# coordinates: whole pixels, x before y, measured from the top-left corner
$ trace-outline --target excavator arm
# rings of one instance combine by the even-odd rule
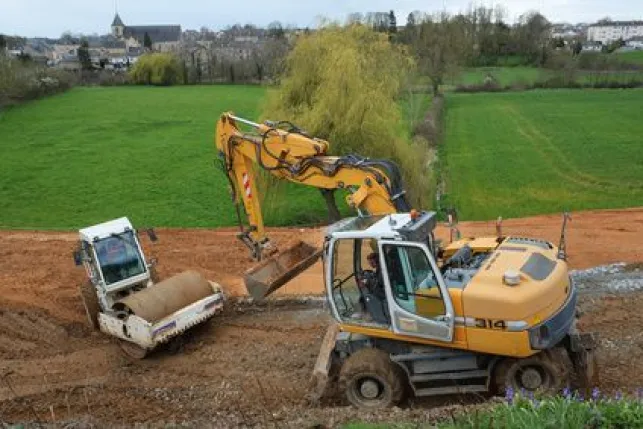
[[[225,112],[217,123],[216,144],[225,172],[229,178],[233,191],[233,197],[237,207],[242,204],[248,219],[249,226],[240,232],[240,237],[251,250],[254,258],[260,261],[272,248],[265,231],[261,207],[261,200],[256,183],[256,168],[260,168],[281,179],[326,190],[348,189],[347,203],[361,214],[379,215],[409,210],[398,167],[390,161],[374,160],[353,155],[339,157],[326,155],[330,144],[326,141],[309,136],[302,130],[288,122],[257,124]],[[251,130],[245,133],[239,127],[239,123],[248,126]]]
[[[215,141],[222,167],[229,180],[240,226],[239,237],[250,250],[253,258],[262,262],[246,273],[245,279],[246,287],[252,296],[259,299],[268,295],[314,263],[322,252],[302,242],[274,257],[276,250],[266,235],[256,175],[260,169],[278,178],[328,191],[343,189],[348,190],[347,203],[361,215],[376,215],[410,211],[398,166],[391,161],[370,159],[355,155],[339,156],[326,155],[330,146],[327,141],[313,137],[289,122],[268,122],[260,124],[238,117],[229,112],[223,114],[217,122]],[[243,225],[241,207],[246,214],[248,226]]]

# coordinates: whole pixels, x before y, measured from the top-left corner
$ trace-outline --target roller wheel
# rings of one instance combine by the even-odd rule
[[[85,310],[88,323],[89,327],[93,329],[98,329],[99,327],[98,317],[100,310],[98,299],[95,289],[91,282],[88,280],[80,286],[80,293],[83,305]]]
[[[128,357],[137,360],[141,360],[145,358],[148,354],[148,350],[132,342],[120,339],[118,341],[121,349]]]
[[[403,399],[405,388],[405,383],[402,372],[390,359],[388,354],[378,349],[367,348],[358,351],[348,358],[343,365],[340,372],[339,383],[340,389],[345,392],[346,397],[351,404],[357,407],[374,409],[389,407],[397,404]]]
[[[498,393],[505,393],[510,387],[515,392],[527,391],[528,392],[534,392],[538,391],[546,393],[553,393],[559,390],[566,379],[565,373],[547,359],[542,356],[537,356],[521,359],[510,359],[500,363],[496,371],[495,381]]]

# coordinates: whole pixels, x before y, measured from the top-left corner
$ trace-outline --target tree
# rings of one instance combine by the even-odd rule
[[[518,52],[527,57],[530,62],[540,65],[544,64],[547,56],[547,51],[549,47],[549,37],[551,25],[544,16],[537,12],[531,12],[520,16],[516,31]]]
[[[5,37],[3,34],[0,34],[0,54],[4,54],[5,50],[6,50],[7,44]]]
[[[354,12],[356,13],[351,13],[347,16],[346,23],[347,25],[360,24],[364,21],[364,19],[363,15],[359,12]]]
[[[365,17],[365,23],[373,29],[374,31],[387,33],[389,30],[389,14],[385,12],[368,12]]]
[[[464,29],[459,25],[457,20],[452,18],[445,12],[432,17],[428,17],[419,26],[419,34],[412,48],[416,56],[421,73],[427,75],[431,81],[433,94],[438,96],[440,87],[444,82],[446,76],[455,74],[459,67],[464,62],[465,54]]]
[[[582,51],[582,45],[581,41],[577,40],[573,43],[572,48],[572,52],[573,56],[575,56],[579,55]]]
[[[152,40],[147,32],[145,32],[144,35],[144,40],[143,44],[145,49],[149,51],[151,51],[153,46]]]
[[[285,38],[285,32],[282,25],[279,21],[274,21],[269,24],[267,28],[268,30],[268,35],[270,38],[277,39],[281,39]]]
[[[179,83],[184,75],[182,64],[179,58],[169,53],[148,53],[141,56],[131,69],[130,74],[133,81],[138,84],[156,85],[167,86]]]
[[[397,22],[395,14],[393,10],[390,10],[389,15],[389,26],[388,30],[389,34],[392,34],[397,33]]]
[[[561,37],[555,37],[557,38],[553,38],[551,42],[553,48],[564,48],[565,46],[565,40]]]
[[[89,45],[87,40],[83,39],[79,48],[77,52],[79,62],[83,70],[91,70],[92,66],[91,58],[89,50]]]
[[[347,27],[331,26],[324,27],[309,35],[300,37],[287,59],[279,87],[269,93],[267,102],[262,119],[291,120],[311,134],[330,141],[332,153],[338,155],[355,153],[373,158],[393,160],[402,168],[405,182],[412,186],[408,190],[414,205],[419,208],[429,194],[426,187],[427,183],[425,147],[419,147],[399,137],[399,124],[401,114],[398,99],[414,66],[414,62],[401,46],[390,43],[387,35],[375,32],[365,25],[352,25]],[[334,198],[325,197],[332,211]]]

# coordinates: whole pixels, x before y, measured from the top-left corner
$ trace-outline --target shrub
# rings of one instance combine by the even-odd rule
[[[375,32],[365,26],[354,25],[347,27],[330,26],[299,38],[296,45],[287,58],[285,71],[279,88],[269,94],[268,103],[263,115],[266,119],[291,121],[304,128],[309,134],[328,140],[333,154],[356,154],[395,161],[402,171],[411,204],[416,207],[427,206],[430,193],[426,164],[427,148],[400,137],[401,114],[398,97],[408,82],[408,76],[414,65],[412,60],[402,47],[390,43],[387,35]]]
[[[167,86],[180,83],[183,79],[183,68],[178,58],[172,54],[166,53],[150,53],[141,56],[131,69],[130,76],[133,82],[137,84]]]
[[[66,71],[50,69],[31,63],[15,60],[0,55],[0,108],[39,98],[45,96],[55,94],[66,90],[70,88],[76,83],[76,79],[74,75]]]
[[[81,84],[86,85],[113,86],[126,85],[131,83],[131,78],[128,73],[120,71],[101,70],[85,71],[81,73]]]
[[[625,397],[618,393],[612,397],[604,396],[595,388],[588,399],[579,394],[573,394],[566,388],[563,395],[554,397],[536,396],[529,394],[515,394],[510,391],[506,398],[506,403],[494,407],[490,410],[477,413],[469,413],[454,419],[450,422],[437,426],[444,429],[485,428],[501,428],[505,429],[520,428],[567,428],[571,429],[594,428],[638,428],[643,427],[643,404],[639,393],[633,396]]]

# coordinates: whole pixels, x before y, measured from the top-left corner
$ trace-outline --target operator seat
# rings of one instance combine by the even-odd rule
[[[378,273],[371,271],[362,271],[362,280],[366,286],[362,291],[365,310],[376,323],[390,325],[390,316],[383,283]]]

